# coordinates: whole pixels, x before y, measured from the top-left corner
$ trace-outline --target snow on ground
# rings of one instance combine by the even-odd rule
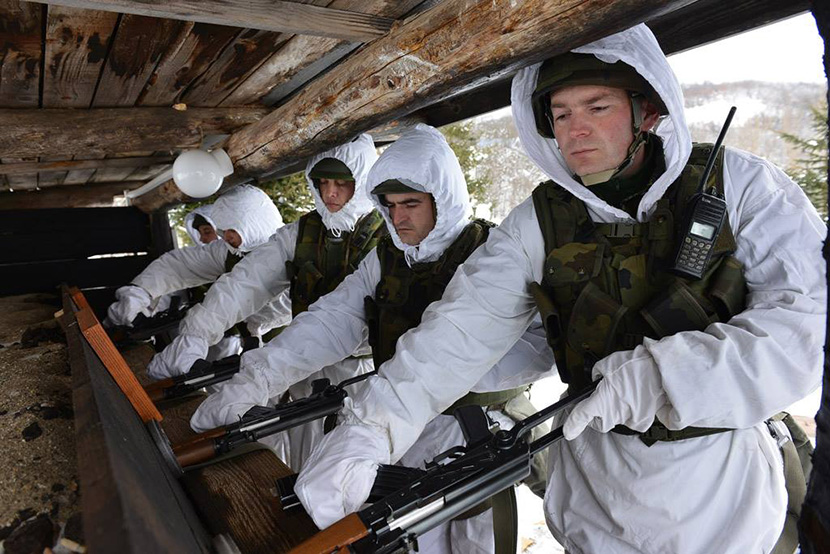
[[[745,124],[757,115],[762,114],[770,108],[762,99],[746,95],[737,97],[723,98],[708,100],[704,105],[692,106],[687,106],[685,110],[686,125],[704,124],[715,122],[721,123],[725,120],[730,108],[734,105],[739,107],[735,114],[732,124],[737,127]]]

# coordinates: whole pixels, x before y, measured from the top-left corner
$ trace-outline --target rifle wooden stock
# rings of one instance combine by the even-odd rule
[[[155,403],[164,399],[165,397],[164,390],[176,384],[172,378],[167,378],[153,383],[144,387],[144,389],[151,401]]]
[[[111,341],[115,343],[126,341],[128,337],[125,328],[121,327],[106,329],[108,335]]]
[[[348,554],[348,546],[367,536],[369,532],[366,526],[357,514],[353,513],[340,520],[324,530],[319,532],[291,550],[288,554]]]
[[[176,458],[182,468],[212,460],[217,455],[215,443],[215,439],[223,436],[227,432],[223,426],[200,434],[182,443],[173,446],[173,451]]]

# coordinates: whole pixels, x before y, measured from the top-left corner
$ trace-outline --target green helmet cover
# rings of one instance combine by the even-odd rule
[[[343,162],[335,158],[324,158],[315,164],[308,174],[308,177],[314,181],[316,187],[318,186],[317,179],[324,179],[354,180],[354,176],[348,166]]]
[[[192,228],[198,231],[198,228],[203,225],[207,225],[212,227],[212,225],[208,222],[206,218],[200,214],[196,214],[191,224]]]
[[[541,136],[554,139],[553,120],[550,105],[550,94],[562,88],[579,85],[594,85],[620,88],[643,96],[657,106],[661,115],[667,115],[668,111],[663,101],[649,83],[631,66],[621,61],[610,63],[604,62],[592,54],[585,54],[569,52],[546,60],[540,68],[535,89],[531,98],[532,106],[537,130]]]

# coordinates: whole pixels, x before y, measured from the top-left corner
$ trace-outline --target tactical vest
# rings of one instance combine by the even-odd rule
[[[437,261],[417,264],[411,267],[407,264],[404,252],[395,247],[391,237],[384,237],[378,245],[377,252],[381,270],[381,276],[374,295],[365,297],[366,318],[369,331],[369,342],[376,368],[394,356],[398,339],[409,330],[418,326],[428,305],[441,298],[446,287],[460,265],[482,244],[486,241],[493,224],[480,218],[468,224]],[[489,406],[503,403],[521,393],[525,388],[489,393],[470,393],[451,406],[446,413],[463,405],[475,404]]]
[[[244,321],[239,322],[229,329],[225,331],[224,336],[231,336],[238,335],[244,338],[249,338],[251,334]],[[230,273],[233,269],[244,257],[244,253],[235,254],[235,253],[229,251],[226,257],[224,266],[225,270],[225,273]],[[206,285],[203,294],[203,299],[211,285]]]
[[[746,288],[742,264],[732,256],[737,245],[727,220],[715,243],[709,265],[702,279],[692,281],[669,272],[676,248],[676,240],[683,232],[684,210],[695,191],[713,145],[694,145],[688,164],[658,204],[647,223],[593,223],[584,203],[552,182],[543,183],[533,191],[533,201],[544,239],[546,255],[542,283],[531,285],[562,380],[568,384],[570,392],[580,391],[591,382],[591,370],[595,362],[617,351],[634,349],[646,337],[657,339],[683,331],[702,330],[713,322],[725,322],[745,308]],[[723,431],[698,428],[670,431],[657,421],[642,437],[648,445],[657,440],[677,440]],[[723,152],[721,148],[707,184],[723,194]],[[616,428],[618,432],[635,433],[625,428]]]
[[[332,291],[350,274],[356,269],[360,262],[378,243],[379,239],[387,234],[384,220],[378,212],[373,210],[360,218],[356,223],[354,231],[336,236],[326,228],[319,213],[315,211],[309,212],[300,218],[293,260],[286,262],[290,284],[290,293],[293,317],[303,312],[319,298]]]

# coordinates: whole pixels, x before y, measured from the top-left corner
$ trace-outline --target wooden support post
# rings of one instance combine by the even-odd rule
[[[830,554],[830,318],[826,324],[825,360],[821,400],[820,408],[816,416],[817,429],[816,436],[816,447],[813,457],[813,468],[808,480],[808,488],[799,523],[801,550],[804,554]],[[814,0],[812,4],[812,11],[825,47],[823,59],[825,74],[830,84],[830,4],[824,1]],[[830,233],[824,244],[824,259],[828,268],[827,283],[830,288]],[[827,132],[830,133],[830,112],[829,110]],[[830,89],[828,89],[827,100],[830,107]],[[828,170],[828,182],[830,182],[830,170]],[[830,209],[830,197],[828,197],[828,209]],[[830,162],[830,152],[827,158]]]

